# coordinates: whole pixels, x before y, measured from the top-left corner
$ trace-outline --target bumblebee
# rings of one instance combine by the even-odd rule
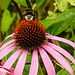
[[[26,9],[25,11],[25,15],[24,13],[23,17],[25,20],[30,20],[35,19],[35,12],[34,11],[30,9]]]

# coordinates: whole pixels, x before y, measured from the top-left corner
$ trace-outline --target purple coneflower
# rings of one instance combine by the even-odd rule
[[[48,56],[47,52],[57,60],[71,75],[74,75],[73,71],[70,65],[66,59],[60,54],[62,54],[69,59],[75,64],[75,60],[74,59],[67,51],[60,47],[52,43],[46,41],[46,39],[49,39],[61,41],[70,45],[74,48],[75,48],[75,43],[72,42],[63,38],[55,36],[53,36],[47,33],[46,32],[45,27],[44,29],[42,24],[41,26],[41,23],[38,21],[33,19],[31,20],[24,20],[26,19],[23,20],[19,23],[15,29],[14,33],[10,35],[5,38],[1,45],[0,52],[0,60],[9,53],[17,47],[21,47],[13,53],[5,63],[3,66],[4,67],[8,69],[11,67],[16,60],[20,54],[22,50],[23,50],[23,51],[17,63],[16,67],[14,71],[14,75],[22,75],[23,69],[25,64],[28,51],[32,53],[33,52],[31,64],[30,68],[29,75],[37,75],[38,69],[38,52],[40,53],[41,57],[46,69],[48,75],[56,75],[54,67],[51,61],[49,56]],[[14,38],[13,39],[9,41],[3,45],[2,45],[4,41],[8,38],[10,37]]]

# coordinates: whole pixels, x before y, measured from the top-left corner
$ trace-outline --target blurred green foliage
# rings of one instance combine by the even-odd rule
[[[13,0],[19,4],[26,6],[26,4],[25,0]]]
[[[4,10],[8,8],[11,1],[12,0],[5,0],[7,1],[3,0],[1,2],[1,8]]]
[[[1,24],[1,28],[2,34],[3,34],[8,31],[9,28],[13,21],[16,16],[16,13],[13,13],[12,16],[12,18],[9,10],[6,10],[3,12]]]
[[[55,75],[71,75],[68,71],[63,68],[64,69],[62,69]],[[71,66],[73,70],[74,74],[75,75],[75,66],[72,62],[71,65]]]
[[[36,19],[41,22],[42,25],[46,28],[47,32],[53,35],[57,35],[63,37],[72,41],[75,42],[75,0],[29,0],[33,9],[37,14],[36,15]],[[0,0],[0,42],[2,42],[2,41],[5,37],[13,32],[16,26],[21,20],[19,15],[17,11],[15,6],[14,5],[11,0]],[[26,0],[14,0],[18,5],[22,13],[22,16],[25,10],[26,8],[27,10],[27,5],[25,1]],[[64,45],[61,43],[59,43],[60,45],[68,51],[69,49],[69,51],[73,56],[75,59],[75,51],[72,50],[74,49],[69,46]],[[61,70],[56,67],[56,69],[59,69],[55,72],[57,72],[57,75],[62,75],[62,72],[64,73],[63,75],[69,75],[69,74],[65,69],[61,69]],[[25,70],[23,73],[25,74],[23,75],[28,75],[28,74],[30,67],[30,63],[29,65],[25,65],[24,71]],[[38,75],[42,75],[46,73],[42,73],[45,72],[45,69],[42,68],[40,64],[39,67]],[[26,62],[30,62],[31,60],[30,55],[32,54],[28,54],[27,57],[27,58]],[[8,58],[13,52],[11,52],[11,53],[6,56],[8,57],[3,58],[3,61],[7,60]],[[75,66],[73,64],[71,65],[74,69],[74,74],[75,72]],[[13,64],[15,65],[17,62],[17,61]]]

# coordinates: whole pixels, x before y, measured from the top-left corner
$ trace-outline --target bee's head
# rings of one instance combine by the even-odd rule
[[[24,19],[29,20],[31,20],[35,18],[35,14],[34,11],[33,11],[30,9],[26,9],[25,12],[24,16],[23,14]]]

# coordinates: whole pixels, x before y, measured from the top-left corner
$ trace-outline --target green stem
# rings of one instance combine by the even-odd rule
[[[18,12],[22,21],[23,17],[19,7],[18,8],[18,4],[13,0],[12,1]]]
[[[74,43],[75,42],[75,38],[73,29],[73,25],[71,23],[71,32],[73,39]]]
[[[0,19],[0,43],[2,41],[1,30],[1,16]],[[0,17],[1,15],[1,10],[0,12]]]
[[[29,8],[33,9],[32,8],[32,7],[29,1],[30,0],[25,0],[28,7]]]
[[[0,27],[0,43],[2,41],[1,34],[1,24]]]

